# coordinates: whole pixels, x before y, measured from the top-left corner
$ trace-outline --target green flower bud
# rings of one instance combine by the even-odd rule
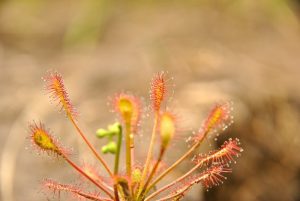
[[[109,125],[107,130],[101,128],[96,131],[96,136],[100,138],[106,137],[110,138],[120,133],[121,131],[121,127],[120,123],[116,122],[118,123],[116,123]]]
[[[106,136],[110,135],[110,131],[103,129],[98,129],[96,132],[96,136],[100,138],[106,137]]]
[[[120,123],[117,122],[113,124],[108,126],[108,129],[112,135],[115,135],[121,132],[121,127]]]
[[[108,153],[115,154],[117,150],[117,146],[115,142],[113,141],[112,141],[107,144],[108,145],[103,146],[101,152],[102,150],[102,153],[106,154]]]

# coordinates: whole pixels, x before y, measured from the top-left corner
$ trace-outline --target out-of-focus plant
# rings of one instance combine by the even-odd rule
[[[201,183],[206,189],[221,184],[226,177],[223,175],[231,172],[230,164],[239,156],[242,150],[238,139],[230,139],[223,144],[218,150],[212,151],[207,154],[195,154],[196,151],[206,138],[213,136],[225,129],[232,123],[232,118],[231,114],[232,106],[230,102],[226,102],[215,105],[204,122],[199,131],[188,139],[190,146],[186,152],[179,157],[174,163],[162,170],[160,166],[167,150],[173,150],[170,146],[171,141],[178,132],[178,121],[175,115],[169,110],[163,109],[166,104],[169,80],[164,72],[159,73],[155,75],[151,82],[150,95],[150,99],[153,116],[153,126],[149,148],[143,167],[137,166],[134,158],[136,151],[134,138],[140,129],[141,103],[138,97],[125,93],[121,93],[115,96],[113,100],[114,109],[119,115],[121,121],[110,125],[105,129],[97,129],[96,136],[101,139],[107,138],[108,143],[101,148],[103,154],[111,153],[115,158],[114,167],[112,171],[96,148],[92,144],[78,125],[78,116],[76,111],[69,98],[63,82],[62,76],[56,72],[51,72],[44,78],[46,85],[46,90],[50,92],[50,97],[59,104],[72,124],[91,152],[105,169],[110,179],[109,181],[104,179],[103,174],[101,175],[91,166],[87,164],[79,165],[73,162],[70,151],[62,146],[58,140],[52,135],[49,132],[42,123],[33,123],[29,125],[32,143],[39,151],[62,158],[81,175],[94,185],[100,191],[92,192],[87,189],[82,189],[79,185],[63,184],[57,182],[49,179],[44,180],[44,186],[54,192],[67,192],[78,198],[84,198],[88,200],[104,201],[113,200],[117,201],[122,200],[131,201],[166,200],[180,200],[194,184]],[[167,185],[157,188],[157,184],[163,180],[167,175],[186,159],[194,155],[190,170],[183,175]],[[122,173],[119,169],[120,165],[119,161],[121,149],[123,143],[125,143],[125,166],[126,172]],[[160,149],[154,163],[154,152],[156,148]],[[156,147],[156,139],[160,137],[160,143]]]

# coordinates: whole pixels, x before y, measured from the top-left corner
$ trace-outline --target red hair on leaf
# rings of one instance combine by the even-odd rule
[[[219,103],[214,106],[211,110],[208,116],[204,122],[202,127],[197,134],[189,139],[188,140],[189,142],[192,138],[192,141],[197,142],[208,135],[208,133],[217,133],[217,136],[220,130],[224,130],[230,126],[233,122],[232,109],[233,111],[232,102],[227,102]]]
[[[51,98],[55,101],[61,106],[61,110],[64,110],[66,114],[68,117],[76,119],[76,118],[78,115],[77,111],[76,110],[71,102],[69,98],[69,96],[65,88],[62,76],[57,72],[48,72],[48,73],[43,79],[45,82],[45,88],[49,93]]]
[[[215,166],[211,167],[204,172],[196,175],[191,176],[184,181],[183,180],[176,189],[172,193],[167,196],[163,198],[159,199],[159,201],[169,200],[174,198],[179,199],[183,197],[191,188],[194,185],[200,183],[206,188],[210,188],[214,186],[217,186],[224,183],[222,182],[228,178],[223,175],[225,173],[230,173],[233,171],[229,168],[225,168],[225,167],[221,165],[219,166]]]
[[[100,193],[96,192],[97,193],[85,192],[77,186],[73,185],[66,184],[62,184],[50,179],[46,179],[43,183],[43,186],[57,194],[60,195],[61,192],[65,192],[70,193],[76,198],[79,200],[82,200],[83,198],[95,201],[112,201],[112,199],[100,197]]]
[[[159,111],[162,103],[165,98],[166,92],[167,92],[166,85],[166,74],[163,72],[159,72],[161,73],[157,73],[153,78],[151,83],[150,94],[150,99],[152,102],[152,106],[154,111]]]
[[[240,145],[239,139],[231,139],[231,138],[227,141],[225,141],[219,150],[215,151],[212,152],[207,155],[201,154],[195,157],[193,160],[195,163],[200,165],[200,167],[203,165],[210,165],[208,164],[215,165],[213,164],[225,165],[232,162],[235,162],[235,158],[240,156],[242,151],[243,151],[242,147]]]

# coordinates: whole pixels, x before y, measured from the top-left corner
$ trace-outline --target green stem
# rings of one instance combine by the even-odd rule
[[[127,176],[128,176],[130,180],[131,178],[131,171],[132,173],[131,168],[131,136],[130,138],[131,132],[131,125],[130,123],[126,123],[125,126],[125,130],[126,146],[126,170]]]
[[[134,165],[134,155],[135,157],[134,152],[134,134],[132,133],[130,133],[130,142],[131,156],[131,167],[135,166]]]
[[[134,155],[135,157],[134,150],[134,140],[133,133],[131,133],[130,136],[130,143],[131,159],[131,167],[134,167]],[[134,189],[133,185],[134,184],[130,185],[131,193],[132,197],[134,197]],[[132,169],[131,171],[131,176],[132,174]]]
[[[115,177],[118,175],[119,165],[119,161],[121,148],[122,142],[122,128],[123,127],[119,126],[119,133],[117,135],[117,149],[115,159],[114,173]],[[114,192],[116,201],[119,201],[119,197],[118,193],[117,184],[115,180],[114,182]]]
[[[132,174],[132,151],[131,147],[132,147],[131,128],[131,124],[130,122],[126,122],[125,125],[125,131],[126,149],[126,173],[128,177],[129,180],[131,180]],[[131,201],[132,193],[132,186],[130,185],[128,185],[129,194],[129,198]]]
[[[118,174],[119,164],[120,153],[121,149],[122,141],[122,128],[120,125],[119,128],[120,131],[117,136],[117,149],[115,159],[114,174],[116,175]]]

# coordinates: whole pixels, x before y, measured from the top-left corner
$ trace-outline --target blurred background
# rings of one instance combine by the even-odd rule
[[[205,152],[217,146],[230,137],[237,137],[241,140],[244,150],[243,155],[233,167],[233,173],[223,185],[206,192],[199,185],[192,190],[184,200],[195,201],[229,200],[234,201],[300,201],[300,139],[299,135],[300,105],[300,0],[184,0],[143,1],[85,0],[80,1],[56,0],[1,0],[0,5],[0,172],[1,195],[0,201],[32,201],[47,200],[58,200],[55,196],[46,192],[40,184],[45,177],[68,183],[78,183],[78,175],[61,160],[38,154],[32,149],[28,137],[28,123],[34,120],[44,122],[68,147],[72,147],[74,151],[73,159],[77,162],[87,161],[92,164],[98,165],[78,137],[75,131],[63,115],[58,113],[54,103],[50,104],[41,79],[49,69],[57,70],[63,75],[70,96],[80,113],[79,123],[88,136],[99,149],[102,142],[93,136],[97,129],[115,121],[117,116],[109,111],[108,98],[121,91],[132,91],[136,95],[144,97],[144,106],[149,105],[148,97],[149,83],[154,73],[161,71],[168,71],[169,77],[174,77],[174,81],[170,81],[170,86],[175,85],[169,94],[171,108],[180,115],[180,131],[166,158],[165,163],[169,164],[188,148],[184,141],[193,130],[197,130],[213,104],[223,100],[232,100],[234,104],[234,113],[235,123],[215,141],[210,139],[200,150]],[[142,164],[152,123],[151,114],[143,118],[141,131],[136,142],[140,148],[138,158]],[[186,171],[191,164],[186,161],[166,179],[170,181]],[[70,200],[70,197],[62,196],[61,200]],[[112,161],[112,156],[105,156],[107,160]]]

